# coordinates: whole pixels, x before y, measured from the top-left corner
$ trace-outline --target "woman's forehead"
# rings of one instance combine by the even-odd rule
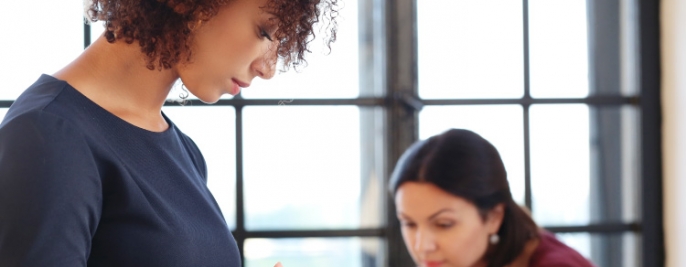
[[[406,182],[400,186],[396,194],[395,200],[399,210],[401,209],[422,210],[431,209],[438,210],[448,208],[454,211],[458,211],[471,208],[475,208],[473,204],[461,197],[453,195],[441,189],[437,186],[431,183],[419,182]]]

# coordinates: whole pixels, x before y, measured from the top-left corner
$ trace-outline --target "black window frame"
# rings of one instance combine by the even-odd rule
[[[366,0],[373,2],[373,7],[383,9],[385,41],[382,45],[385,51],[383,69],[385,95],[380,97],[362,97],[351,99],[295,99],[288,105],[347,105],[382,108],[385,114],[384,129],[385,169],[383,174],[388,174],[403,151],[418,139],[418,113],[425,105],[494,105],[513,104],[522,105],[524,112],[525,177],[525,203],[530,208],[532,203],[530,164],[529,107],[535,104],[585,104],[591,106],[634,106],[640,110],[640,144],[641,170],[640,179],[641,209],[640,222],[620,223],[605,223],[573,226],[545,227],[550,231],[557,233],[598,233],[602,234],[635,232],[641,234],[641,266],[665,266],[664,230],[663,226],[662,173],[660,46],[660,0],[636,0],[638,15],[639,94],[635,96],[594,95],[582,98],[531,98],[529,90],[528,0],[522,0],[524,35],[524,69],[525,93],[522,98],[510,99],[460,99],[426,100],[419,98],[417,87],[417,55],[416,0]],[[223,99],[213,105],[234,107],[236,114],[236,227],[233,233],[243,258],[243,244],[247,238],[362,237],[375,237],[385,239],[385,266],[404,267],[414,266],[400,235],[400,228],[390,196],[384,194],[385,226],[376,228],[348,230],[252,231],[245,230],[242,153],[243,149],[242,139],[243,108],[247,106],[269,106],[278,105],[282,99],[244,99],[240,95],[231,99]],[[90,25],[84,24],[84,48],[91,43]],[[1,100],[0,108],[9,108],[14,100]],[[197,100],[189,100],[189,106],[200,106],[207,105]],[[168,102],[164,105],[175,106],[179,103]]]
[[[631,96],[613,95],[601,93],[582,98],[532,98],[530,93],[529,56],[529,0],[522,0],[524,45],[524,96],[517,99],[455,99],[425,100],[418,97],[416,0],[387,0],[388,30],[388,93],[393,96],[392,105],[388,107],[388,170],[393,169],[393,164],[400,156],[405,149],[418,139],[418,112],[426,105],[492,105],[515,104],[521,105],[524,111],[525,179],[525,203],[528,208],[532,207],[529,107],[535,104],[585,104],[591,107],[608,107],[631,106],[638,108],[640,115],[640,146],[639,150],[641,166],[640,181],[640,222],[617,223],[600,223],[572,226],[546,226],[547,230],[556,233],[588,233],[601,234],[634,233],[640,234],[640,261],[642,266],[664,266],[665,258],[662,193],[661,108],[660,96],[661,86],[660,75],[659,0],[635,0],[638,15],[637,32],[639,91],[637,95]],[[389,266],[409,267],[413,265],[399,235],[400,226],[395,218],[395,212],[392,206],[388,206],[388,238]],[[619,0],[598,0],[593,2],[596,14],[591,15],[604,20],[602,8],[619,7]],[[606,46],[607,39],[599,38],[597,46]]]

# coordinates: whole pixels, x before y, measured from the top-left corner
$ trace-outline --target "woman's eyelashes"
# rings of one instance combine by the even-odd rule
[[[455,223],[451,221],[439,221],[434,223],[437,228],[444,229],[448,229],[455,225]]]
[[[405,221],[401,221],[401,226],[407,228],[412,228],[416,227],[416,224],[412,222]]]
[[[451,228],[455,225],[454,221],[447,220],[445,221],[436,221],[432,223],[436,228],[441,229],[447,229]],[[412,229],[417,227],[417,224],[411,221],[400,220],[401,224],[402,227]]]
[[[264,38],[266,38],[270,41],[273,41],[272,37],[264,28],[260,28],[260,36]]]

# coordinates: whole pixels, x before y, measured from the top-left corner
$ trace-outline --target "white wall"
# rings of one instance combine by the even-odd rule
[[[667,249],[667,267],[681,267],[686,266],[686,0],[662,0],[661,18],[662,28],[662,77],[663,86],[662,94],[663,116],[663,152],[665,236]]]

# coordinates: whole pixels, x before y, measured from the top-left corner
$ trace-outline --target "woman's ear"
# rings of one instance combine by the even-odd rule
[[[496,234],[500,228],[501,227],[504,216],[505,210],[505,205],[502,203],[497,205],[488,212],[487,216],[486,225],[488,229],[488,232],[492,234]]]

